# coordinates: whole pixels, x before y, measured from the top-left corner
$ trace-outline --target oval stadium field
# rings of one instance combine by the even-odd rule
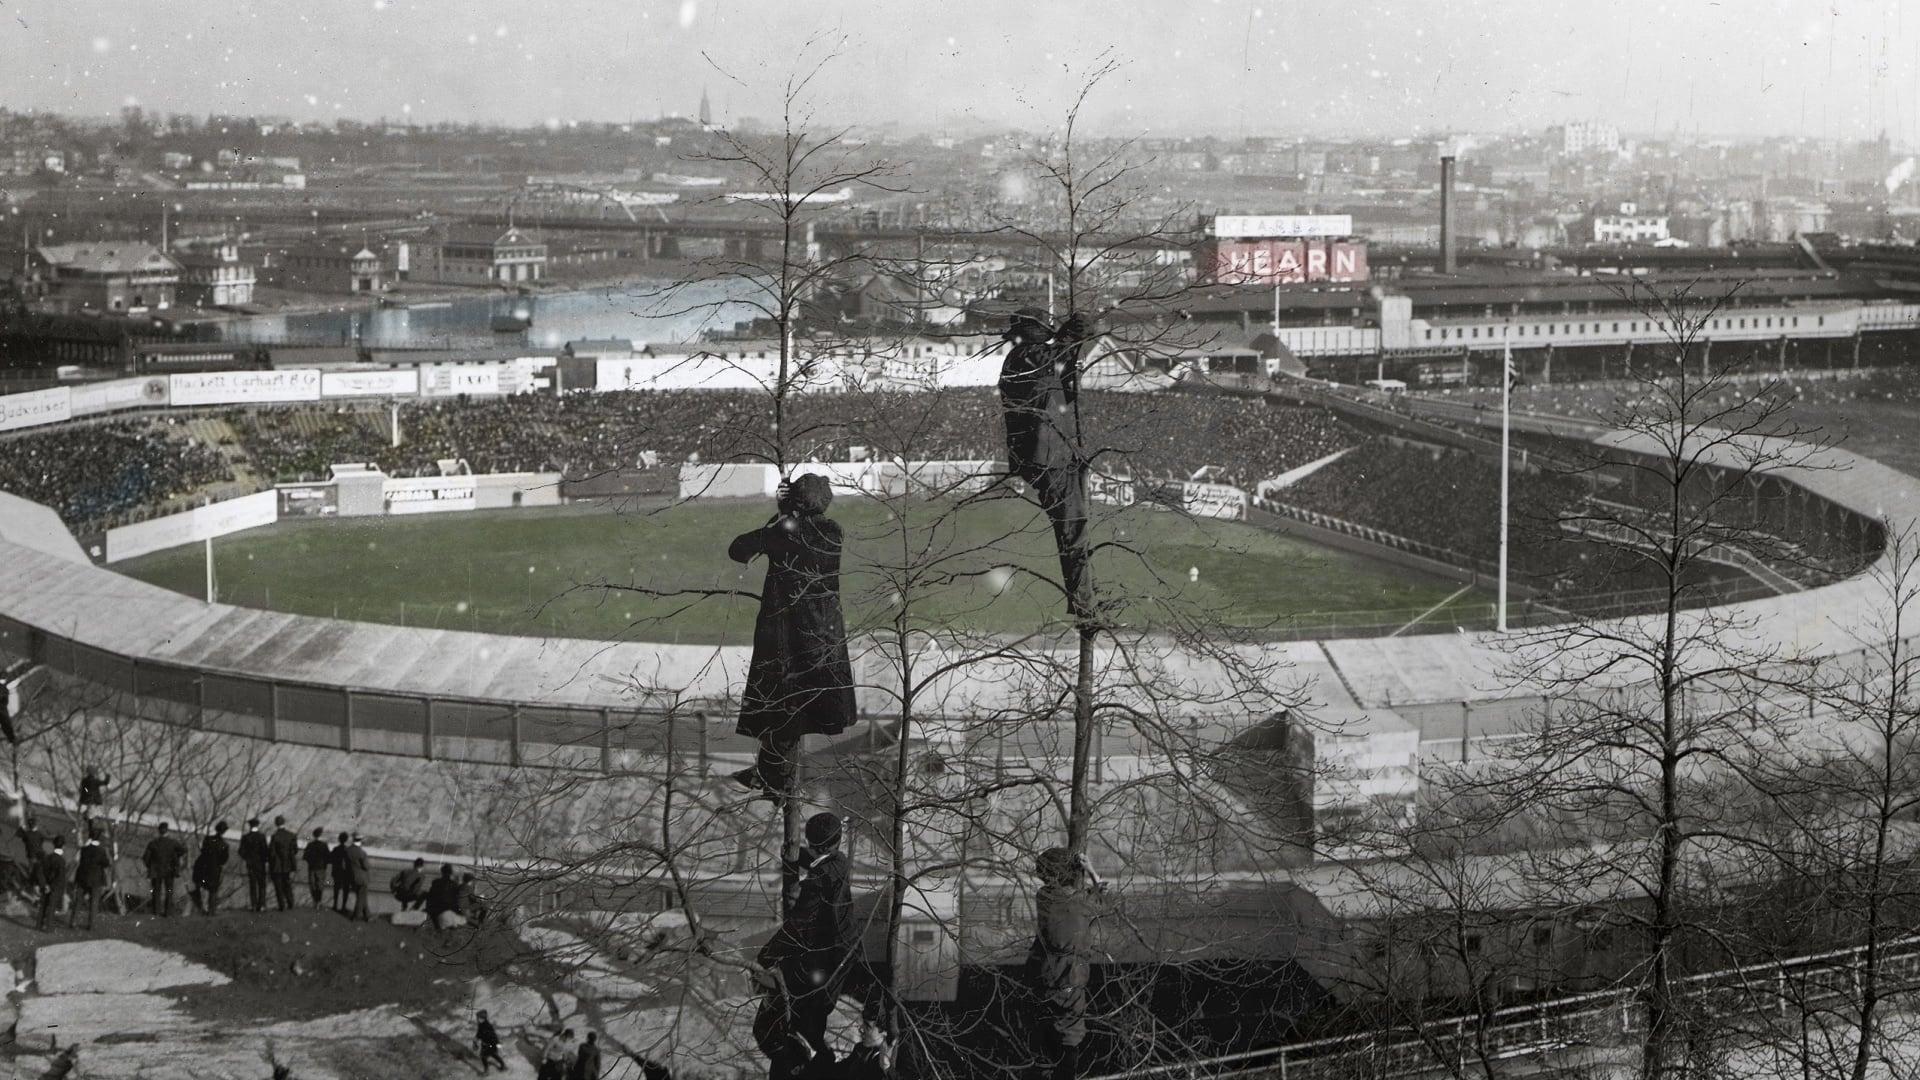
[[[214,546],[218,600],[240,605],[366,621],[507,633],[716,644],[750,643],[756,603],[764,562],[743,568],[725,556],[731,537],[766,522],[769,504],[758,500],[714,500],[694,503],[486,511],[382,517],[294,519],[222,538]],[[1097,578],[1129,626],[1150,627],[1196,616],[1270,632],[1288,626],[1328,630],[1364,622],[1401,622],[1455,597],[1427,621],[1445,626],[1448,609],[1485,610],[1486,596],[1451,582],[1237,523],[1198,520],[1140,505],[1122,510],[1104,508],[1094,527]],[[849,537],[842,586],[852,633],[888,628],[905,596],[913,628],[998,634],[1030,632],[1063,612],[1057,592],[1033,575],[1058,576],[1046,520],[1021,500],[912,504],[905,538],[883,502],[847,496],[831,511]],[[201,545],[189,545],[115,565],[122,572],[189,595],[203,595],[206,565]]]

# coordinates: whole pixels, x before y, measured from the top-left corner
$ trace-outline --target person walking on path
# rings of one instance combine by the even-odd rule
[[[566,1028],[548,1040],[544,1048],[538,1074],[538,1080],[568,1080],[578,1050],[572,1028]]]
[[[293,875],[299,863],[300,848],[297,834],[287,828],[285,816],[276,816],[274,832],[268,840],[268,868],[277,910],[284,912],[294,909]]]
[[[489,1062],[497,1064],[502,1072],[507,1072],[508,1068],[501,1054],[499,1034],[491,1022],[486,1010],[478,1010],[477,1015],[475,1041],[479,1051],[481,1070],[483,1076],[487,1071]]]
[[[97,834],[90,834],[80,851],[75,878],[75,902],[69,913],[69,929],[76,924],[82,900],[86,906],[87,930],[93,930],[102,892],[106,889],[112,877],[112,861],[100,843]]]
[[[260,832],[260,818],[248,819],[247,831],[240,840],[238,853],[247,873],[249,909],[254,912],[265,911],[269,854],[267,838]]]
[[[597,1041],[597,1033],[587,1032],[584,1042],[578,1048],[568,1080],[600,1080],[602,1068],[601,1051]]]
[[[169,825],[163,822],[158,825],[155,837],[149,842],[142,856],[150,884],[149,912],[160,917],[174,917],[177,874],[185,856],[185,847],[171,834]]]

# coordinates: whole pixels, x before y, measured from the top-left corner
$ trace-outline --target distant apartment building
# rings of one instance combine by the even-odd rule
[[[154,245],[127,241],[46,245],[33,249],[29,260],[28,291],[50,307],[70,311],[89,310],[111,312],[172,308],[180,279],[180,265]]]
[[[421,280],[449,283],[479,285],[543,281],[548,261],[547,245],[530,237],[515,227],[453,230],[440,243],[423,245],[413,260],[412,275]]]
[[[1621,142],[1618,129],[1613,125],[1595,121],[1570,123],[1561,128],[1561,152],[1567,156],[1578,156],[1593,152],[1617,153]]]
[[[1642,213],[1635,203],[1620,203],[1616,212],[1597,211],[1569,230],[1569,238],[1596,244],[1653,244],[1671,240],[1668,216],[1664,214]]]
[[[177,297],[182,305],[222,307],[252,303],[258,274],[253,266],[240,259],[238,243],[222,240],[177,253],[174,257],[182,269]]]
[[[291,248],[270,257],[275,279],[280,286],[323,292],[379,293],[391,288],[395,279],[394,272],[381,254],[364,245],[316,242]]]

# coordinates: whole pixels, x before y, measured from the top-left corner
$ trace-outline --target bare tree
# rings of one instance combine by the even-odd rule
[[[1860,647],[1825,671],[1809,704],[1823,712],[1822,720],[1771,747],[1754,762],[1755,783],[1765,798],[1769,825],[1754,852],[1780,886],[1772,903],[1762,904],[1757,919],[1784,932],[1766,944],[1787,960],[1824,947],[1843,951],[1833,964],[1797,965],[1794,975],[1759,991],[1785,996],[1786,1013],[1764,1009],[1756,1041],[1801,1076],[1850,1080],[1911,1073],[1920,1063],[1906,1046],[1894,997],[1911,983],[1896,973],[1920,892],[1920,843],[1910,822],[1920,803],[1920,719],[1913,684],[1917,671],[1909,609],[1920,596],[1920,549],[1911,530],[1890,531],[1884,555],[1869,571],[1882,603],[1853,633]]]
[[[1809,669],[1788,644],[1769,638],[1758,617],[1739,607],[1718,606],[1710,570],[1733,568],[1764,578],[1791,574],[1814,560],[1757,512],[1759,485],[1822,467],[1818,441],[1792,424],[1773,385],[1732,379],[1746,358],[1738,349],[1714,349],[1704,333],[1720,306],[1695,303],[1687,290],[1659,292],[1635,284],[1635,301],[1670,337],[1656,364],[1637,366],[1632,391],[1608,419],[1614,429],[1574,473],[1589,485],[1590,496],[1557,514],[1548,527],[1561,540],[1584,545],[1601,573],[1643,575],[1658,591],[1657,611],[1626,619],[1579,618],[1516,636],[1515,684],[1541,694],[1548,704],[1501,753],[1507,773],[1491,783],[1500,795],[1592,832],[1642,841],[1597,847],[1565,868],[1571,875],[1625,874],[1635,883],[1638,901],[1611,906],[1605,918],[1644,949],[1643,963],[1630,974],[1647,1013],[1639,1069],[1648,1080],[1678,1075],[1687,1067],[1691,1047],[1709,1045],[1708,1020],[1692,1008],[1680,981],[1689,965],[1723,961],[1731,954],[1687,865],[1716,841],[1744,835],[1734,795],[1744,787],[1755,741],[1770,733],[1776,713],[1762,707],[1767,696],[1800,693]]]

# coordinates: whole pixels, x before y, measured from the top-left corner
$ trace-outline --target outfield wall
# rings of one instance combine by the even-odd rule
[[[368,516],[556,506],[562,504],[559,473],[462,474],[454,476],[391,478],[374,471],[364,475],[371,484],[371,498],[358,502],[338,499],[334,483],[299,483],[223,501],[107,530],[99,559],[112,563],[275,523],[286,508],[288,516]],[[315,510],[292,510],[291,506],[311,502]]]

